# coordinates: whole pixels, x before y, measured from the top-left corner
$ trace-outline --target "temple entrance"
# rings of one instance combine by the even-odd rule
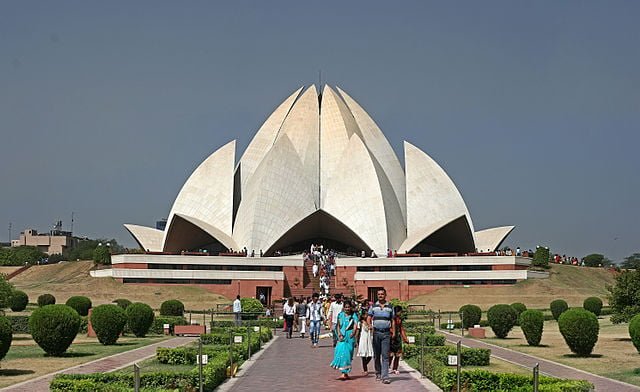
[[[271,301],[272,287],[268,286],[260,286],[256,287],[256,299],[258,299],[263,305],[268,307],[271,306]]]

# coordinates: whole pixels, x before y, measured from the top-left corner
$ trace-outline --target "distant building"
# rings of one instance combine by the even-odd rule
[[[167,218],[163,218],[157,221],[156,222],[156,229],[164,231],[166,227],[167,223]]]
[[[50,255],[53,254],[62,254],[65,250],[74,246],[76,239],[72,236],[72,232],[62,230],[61,222],[58,222],[50,232],[46,234],[40,234],[35,230],[30,228],[20,233],[20,238],[17,240],[11,240],[11,247],[26,246],[32,246],[36,247],[41,251]]]

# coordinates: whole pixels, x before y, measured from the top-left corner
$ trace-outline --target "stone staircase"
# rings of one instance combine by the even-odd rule
[[[290,290],[292,296],[297,297],[303,296],[304,297],[309,297],[315,292],[320,292],[319,275],[316,277],[313,276],[313,262],[309,261],[304,262],[303,277],[302,287],[291,287]],[[334,275],[330,279],[330,291],[336,287],[336,279]]]

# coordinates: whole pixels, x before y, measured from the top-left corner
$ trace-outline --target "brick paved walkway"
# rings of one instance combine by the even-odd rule
[[[279,391],[325,391],[329,390],[346,391],[365,390],[369,392],[384,391],[396,391],[401,390],[405,392],[437,390],[428,388],[410,373],[411,369],[405,366],[401,366],[401,373],[397,375],[391,375],[391,384],[386,385],[375,381],[375,374],[370,374],[365,377],[362,373],[361,361],[359,357],[354,357],[354,368],[351,374],[351,380],[347,381],[337,380],[341,373],[329,366],[333,356],[332,339],[321,339],[319,347],[315,349],[310,347],[310,340],[298,338],[287,339],[278,331],[278,336],[247,369],[240,372],[236,378],[221,386],[219,391],[232,392],[268,390]],[[373,363],[369,364],[369,371],[373,370]]]
[[[590,381],[595,387],[596,391],[601,391],[605,392],[614,391],[619,392],[634,391],[640,391],[640,388],[633,385],[600,376],[574,368],[555,362],[536,357],[509,349],[504,348],[477,340],[468,338],[463,338],[459,335],[452,334],[444,331],[438,331],[445,335],[448,341],[455,343],[462,339],[462,346],[477,348],[487,348],[491,350],[491,355],[497,358],[519,365],[529,368],[533,368],[537,362],[540,364],[540,373],[554,377],[568,379],[580,379]]]
[[[184,345],[195,340],[197,338],[189,337],[177,337],[149,345],[125,352],[106,357],[42,376],[34,379],[25,381],[2,389],[0,391],[23,392],[48,391],[50,382],[56,374],[82,374],[98,372],[108,372],[124,368],[138,362],[151,357],[155,355],[157,347],[176,347]]]

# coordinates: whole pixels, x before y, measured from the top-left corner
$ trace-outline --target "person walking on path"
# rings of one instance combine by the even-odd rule
[[[352,365],[352,360],[356,335],[358,327],[358,317],[355,313],[351,302],[348,301],[343,304],[343,309],[339,314],[337,318],[336,332],[338,337],[338,342],[334,351],[334,358],[330,366],[341,371],[341,380],[348,380]]]
[[[393,321],[394,315],[393,309],[386,301],[386,291],[383,287],[377,291],[378,301],[369,309],[367,323],[373,327],[373,339],[374,363],[376,374],[376,381],[381,381],[385,384],[389,384],[389,356],[390,342],[394,335]]]
[[[341,294],[335,294],[335,301],[330,305],[329,310],[328,318],[330,319],[331,323],[331,330],[333,333],[333,347],[336,347],[337,343],[338,337],[336,329],[338,318],[338,316],[343,309],[343,303]]]
[[[241,326],[242,322],[242,314],[241,316],[242,311],[242,307],[240,297],[240,295],[237,295],[236,300],[234,300],[233,305],[233,310],[234,316],[235,326]]]
[[[403,310],[401,306],[397,305],[393,308],[395,315],[393,320],[394,330],[394,334],[391,340],[390,349],[390,360],[389,360],[392,364],[392,372],[397,375],[400,372],[398,371],[399,361],[402,356],[402,342],[409,344],[404,327],[402,325],[402,319],[401,319]],[[393,357],[393,362],[391,361],[391,357]]]
[[[297,317],[298,317],[300,337],[304,339],[305,338],[306,328],[306,323],[307,305],[306,298],[305,300],[302,296],[297,306]]]
[[[362,304],[359,315],[360,322],[359,331],[358,347],[356,356],[361,357],[362,362],[363,372],[365,376],[368,375],[368,365],[374,355],[373,348],[373,337],[371,327],[368,323],[369,300],[365,299]]]
[[[287,339],[291,339],[292,331],[294,320],[294,316],[296,311],[296,307],[294,305],[293,298],[289,298],[287,302],[283,305],[283,315],[286,323],[286,327]]]
[[[318,265],[314,260],[312,268],[313,278],[317,277],[318,273]]]
[[[311,340],[312,347],[317,348],[319,339],[320,329],[321,324],[324,317],[323,305],[319,301],[319,293],[313,293],[311,303],[308,304],[306,316],[307,322],[310,327],[309,331]]]

